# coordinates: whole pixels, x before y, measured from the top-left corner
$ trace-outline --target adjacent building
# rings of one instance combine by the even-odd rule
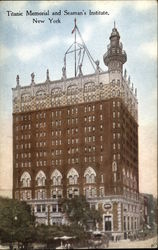
[[[20,86],[19,77],[17,75],[17,84],[13,91],[13,198],[27,201],[33,208],[38,222],[47,224],[62,223],[66,222],[59,202],[61,197],[66,197],[71,198],[77,195],[84,194],[91,205],[102,209],[103,223],[98,227],[102,230],[123,236],[129,232],[136,232],[139,228],[140,223],[139,194],[138,149],[138,109],[137,92],[127,75],[126,69],[123,74],[123,65],[127,60],[127,56],[120,41],[120,36],[118,31],[114,25],[110,38],[110,43],[107,47],[107,51],[103,57],[104,62],[108,70],[102,72],[97,65],[94,74],[84,75],[80,70],[80,74],[72,78],[67,78],[63,68],[63,77],[59,80],[51,81],[47,69],[46,81],[41,83],[35,83],[35,76],[33,72],[31,75],[31,83],[27,86]]]

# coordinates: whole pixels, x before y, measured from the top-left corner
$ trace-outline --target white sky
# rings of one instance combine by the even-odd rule
[[[88,48],[95,60],[99,59],[102,70],[107,70],[102,59],[109,43],[109,37],[115,20],[124,48],[127,54],[127,62],[124,66],[129,74],[134,85],[138,89],[139,111],[139,161],[140,191],[150,193],[156,195],[157,187],[157,104],[157,80],[156,76],[157,60],[157,2],[152,0],[144,1],[121,1],[118,0],[114,1],[1,1],[0,6],[0,108],[0,194],[11,194],[12,180],[12,93],[11,88],[16,86],[16,75],[20,74],[20,83],[22,86],[30,84],[31,79],[30,74],[34,71],[36,83],[45,81],[47,67],[49,69],[51,79],[53,80],[61,78],[64,54],[71,44],[73,37],[71,34],[74,24],[74,20],[75,16],[60,16],[61,24],[50,24],[47,16],[37,18],[45,20],[45,23],[36,24],[32,22],[33,17],[25,16],[25,10],[42,11],[62,11],[66,10],[71,11],[84,11],[88,15],[80,16],[76,16],[78,25],[84,39]],[[88,16],[89,9],[93,11],[101,10],[108,11],[109,15],[99,16]],[[23,17],[7,16],[7,9],[16,12],[23,11]],[[90,72],[91,68],[87,67],[86,72]],[[72,75],[72,67],[68,73]]]

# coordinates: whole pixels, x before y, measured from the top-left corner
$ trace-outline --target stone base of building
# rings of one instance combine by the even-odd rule
[[[135,235],[140,228],[140,220],[141,216],[140,211],[140,205],[139,200],[135,200],[129,199],[123,196],[112,195],[114,196],[110,196],[95,198],[90,198],[86,200],[90,203],[90,206],[100,210],[102,214],[102,222],[98,225],[96,225],[96,229],[110,234],[112,238],[116,241],[120,239],[124,239],[129,238],[129,235]],[[36,222],[40,224],[52,225],[57,224],[67,224],[68,222],[65,216],[62,212],[62,208],[58,201],[53,199],[48,199],[44,200],[30,200],[26,202],[31,205],[34,212],[36,218]]]

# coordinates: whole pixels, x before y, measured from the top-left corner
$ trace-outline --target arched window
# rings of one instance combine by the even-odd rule
[[[67,91],[67,103],[69,104],[78,102],[78,98],[77,93],[78,95],[78,89],[77,85],[73,84],[75,85],[72,85],[68,86]]]
[[[93,82],[87,82],[89,83],[85,83],[84,88],[84,92],[91,92],[95,91],[95,83]]]
[[[46,177],[43,171],[39,171],[36,176],[37,186],[45,186],[45,183]]]
[[[84,175],[85,179],[87,184],[94,183],[95,183],[96,172],[95,172],[93,168],[89,167],[85,170]]]
[[[53,88],[51,92],[51,95],[52,105],[60,105],[62,93],[62,89],[60,88]]]
[[[79,92],[78,91],[77,85],[71,85],[69,86],[68,86],[67,90],[67,94],[70,95],[75,95]]]
[[[43,90],[41,90],[37,92],[36,95],[36,107],[39,108],[37,107],[41,106],[46,103],[46,96],[47,96],[45,91]]]
[[[113,172],[117,171],[117,165],[116,161],[113,161],[112,166],[112,170]]]
[[[31,177],[29,173],[28,172],[24,172],[21,177],[20,180],[22,184],[22,187],[30,187],[31,185]]]
[[[52,182],[53,186],[56,186],[61,185],[62,175],[59,170],[55,169],[52,174],[51,177]]]
[[[31,101],[31,97],[29,93],[24,93],[26,94],[22,94],[21,97],[21,101],[24,103],[30,102]]]
[[[47,98],[46,97],[46,92],[43,90],[41,90],[37,92],[36,95],[36,100],[39,100]]]
[[[77,171],[73,168],[71,168],[68,173],[67,176],[67,177],[69,180],[69,184],[72,185],[79,183],[78,182],[79,175]]]

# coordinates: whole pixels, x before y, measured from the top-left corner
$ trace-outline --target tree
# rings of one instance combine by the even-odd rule
[[[3,242],[9,242],[11,243],[16,241],[19,242],[26,244],[31,241],[34,237],[35,232],[34,227],[35,217],[31,214],[31,210],[30,206],[23,202],[11,199],[5,198],[0,197],[0,237]]]
[[[95,209],[96,208],[90,208],[90,204],[87,201],[85,197],[86,196],[75,196],[74,198],[70,199],[64,199],[62,203],[63,209],[63,210],[66,214],[69,220],[72,224],[77,224],[81,225],[85,228],[87,229],[89,224],[89,222],[92,222],[94,224],[96,224],[96,222],[100,222],[102,218],[101,217],[101,213],[100,211]]]

